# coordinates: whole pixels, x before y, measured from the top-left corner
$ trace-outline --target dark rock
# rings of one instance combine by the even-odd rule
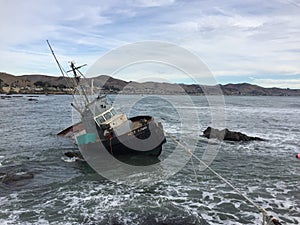
[[[264,141],[264,139],[257,137],[252,137],[247,135],[240,132],[231,131],[226,128],[226,129],[221,130],[208,127],[204,132],[203,130],[203,135],[207,138],[215,138],[220,140],[235,141]]]
[[[64,155],[70,158],[75,158],[79,160],[84,160],[83,156],[79,153],[77,152],[67,152],[63,154],[66,154]]]
[[[0,178],[4,177],[6,174],[7,173],[0,172]]]
[[[5,174],[1,174],[3,175],[2,180],[3,183],[7,184],[9,183],[18,181],[26,179],[30,179],[34,178],[34,174],[31,172],[17,172],[19,173],[14,173],[10,174],[10,173]]]
[[[29,98],[28,97],[28,101],[33,101],[37,102],[38,100],[39,99]]]
[[[5,99],[12,98],[12,96],[1,96],[1,99]]]

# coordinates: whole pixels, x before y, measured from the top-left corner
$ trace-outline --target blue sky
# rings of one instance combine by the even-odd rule
[[[206,0],[147,0],[110,1],[98,0],[88,0],[84,1],[74,0],[44,0],[40,1],[30,0],[23,1],[11,0],[0,0],[0,71],[19,75],[26,74],[47,74],[58,75],[58,70],[52,58],[45,40],[50,40],[57,55],[63,66],[67,68],[67,61],[74,60],[80,64],[86,63],[90,66],[101,57],[112,50],[131,43],[152,40],[171,43],[179,46],[198,56],[207,66],[214,76],[218,83],[237,83],[246,82],[268,87],[300,88],[300,0],[243,1],[237,0],[220,1]],[[118,78],[129,80],[140,80],[143,76],[147,77],[151,73],[159,73],[158,76],[166,76],[166,80],[170,82],[182,82],[191,83],[190,79],[181,73],[168,69],[163,72],[161,68],[146,72],[139,68],[135,71],[129,68],[126,73],[113,74]]]

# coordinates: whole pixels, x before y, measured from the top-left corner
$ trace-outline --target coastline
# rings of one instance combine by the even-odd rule
[[[129,95],[133,94],[142,95],[189,95],[193,96],[214,95],[218,95],[222,94],[226,96],[300,96],[300,89],[279,88],[277,87],[267,88],[247,83],[228,84],[222,85],[223,84],[212,85],[167,83],[153,82],[145,82],[141,83],[137,82],[120,80],[106,75],[101,75],[93,78],[87,78],[86,82],[90,85],[94,87],[94,93],[100,92],[104,94],[120,94]],[[45,95],[49,94],[62,95],[70,95],[74,93],[74,89],[72,78],[68,78],[42,75],[30,75],[16,76],[11,74],[0,72],[0,94],[30,94]]]

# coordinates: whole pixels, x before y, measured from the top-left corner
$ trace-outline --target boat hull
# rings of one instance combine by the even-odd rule
[[[166,141],[164,134],[163,129],[161,124],[158,124],[152,120],[151,121],[123,135],[119,136],[113,137],[109,139],[102,141],[102,143],[108,152],[113,155],[137,155],[142,156],[142,155],[158,157],[162,151],[162,146]]]
[[[162,146],[166,141],[162,127],[162,125],[152,120],[146,124],[123,135],[110,138],[111,139],[103,140],[96,139],[83,143],[79,143],[78,146],[85,160],[90,163],[91,161],[95,163],[93,163],[93,167],[97,167],[102,166],[104,162],[108,161],[112,162],[112,157],[124,163],[137,166],[143,166],[152,165],[159,162],[158,158],[162,151]]]
[[[122,159],[134,156],[137,157],[149,157],[158,158],[162,151],[162,146],[166,141],[162,125],[163,124],[155,122],[153,118],[149,116],[136,116],[128,119],[135,125],[134,127],[120,136],[114,135],[104,138],[100,138],[103,131],[98,128],[95,123],[90,123],[91,119],[84,120],[60,132],[58,135],[66,137],[75,137],[75,140],[80,150],[81,151],[88,146],[92,146],[93,150],[104,151],[108,152],[111,155],[118,159]],[[94,143],[94,146],[89,144]],[[147,122],[140,122],[145,121]]]

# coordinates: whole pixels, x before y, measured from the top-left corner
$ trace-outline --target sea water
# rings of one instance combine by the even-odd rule
[[[234,186],[260,206],[287,224],[300,224],[300,160],[294,156],[300,152],[300,99],[296,97],[266,97],[226,96],[220,108],[223,115],[215,116],[213,111],[220,111],[204,96],[107,96],[112,100],[116,100],[115,109],[125,112],[128,116],[143,115],[152,115],[163,124],[165,131],[169,134],[161,156],[161,161],[168,159],[168,168],[172,168],[172,174],[152,183],[143,184],[135,183],[130,185],[104,178],[90,168],[86,163],[65,159],[64,152],[78,150],[71,140],[55,136],[59,131],[72,124],[75,116],[70,105],[73,97],[52,95],[31,97],[23,96],[0,99],[0,175],[29,172],[34,173],[34,178],[6,183],[0,181],[0,224],[215,224],[260,224],[263,216],[257,209],[208,170],[204,170],[196,159],[188,157],[186,161],[181,161],[183,157],[176,157],[175,150],[178,146],[169,136],[173,136],[192,150],[199,159],[213,147],[214,154],[209,163],[212,169],[231,182]],[[209,141],[200,135],[205,128],[214,125],[245,133],[251,136],[258,136],[267,140],[262,142],[257,141],[246,143],[223,142],[216,140]],[[37,101],[28,101],[33,97]]]

